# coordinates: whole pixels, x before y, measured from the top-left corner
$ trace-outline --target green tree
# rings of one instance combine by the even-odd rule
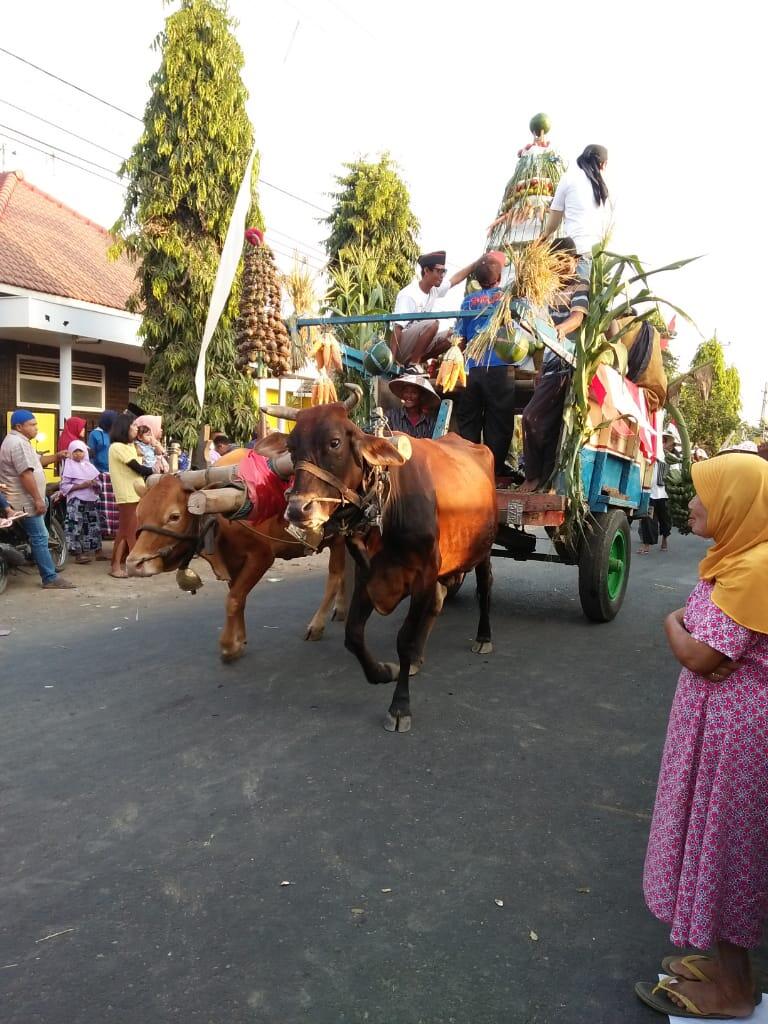
[[[727,367],[723,348],[716,335],[699,346],[691,364],[691,368],[708,363],[712,365],[712,386],[708,399],[704,400],[697,387],[687,386],[682,389],[679,406],[687,424],[692,443],[704,447],[710,455],[716,453],[728,438],[739,427],[741,416],[740,378],[736,367]]]
[[[249,436],[255,416],[250,384],[235,368],[235,349],[232,324],[237,311],[238,281],[208,349],[206,400],[202,414],[196,399],[193,382],[200,343],[219,259],[232,211],[253,142],[253,130],[245,109],[247,93],[241,79],[244,56],[233,34],[225,0],[182,0],[179,10],[169,17],[153,45],[161,54],[161,64],[151,80],[152,94],[145,108],[143,133],[120,172],[128,179],[123,214],[114,227],[119,245],[137,261],[137,289],[131,307],[143,315],[141,334],[149,358],[140,403],[164,415],[166,433],[187,447],[195,444],[201,424],[209,423],[233,437]],[[261,220],[254,191],[251,224]]]
[[[376,163],[361,159],[343,165],[347,172],[336,178],[339,190],[331,194],[333,201],[333,211],[325,221],[331,231],[325,242],[331,272],[339,267],[341,252],[357,245],[368,247],[375,252],[379,265],[379,280],[387,309],[392,309],[398,291],[412,279],[419,251],[416,239],[420,224],[411,210],[408,190],[389,154],[384,153]]]

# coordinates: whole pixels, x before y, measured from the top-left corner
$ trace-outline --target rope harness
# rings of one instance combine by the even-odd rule
[[[137,528],[136,532],[137,536],[143,532],[147,532],[162,536],[173,538],[175,542],[151,554],[137,560],[138,565],[157,558],[164,560],[173,554],[180,543],[193,542],[190,546],[188,553],[184,555],[179,568],[185,569],[202,548],[207,534],[215,522],[213,515],[202,525],[202,529],[198,528],[195,532],[182,533],[152,524],[146,524]]]

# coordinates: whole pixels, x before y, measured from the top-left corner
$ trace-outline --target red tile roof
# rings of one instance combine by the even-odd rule
[[[107,252],[113,241],[109,232],[25,181],[20,171],[0,173],[0,292],[3,284],[124,310],[128,298],[135,288],[135,268],[125,255],[114,262],[107,260]]]

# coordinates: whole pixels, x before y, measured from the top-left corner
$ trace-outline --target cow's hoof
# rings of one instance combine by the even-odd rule
[[[393,716],[389,711],[385,717],[384,726],[385,730],[391,732],[397,732],[404,733],[410,731],[412,722],[412,718],[410,714],[403,714],[397,713]]]
[[[483,655],[492,653],[493,649],[492,641],[484,641],[476,640],[472,645],[472,653]]]
[[[239,659],[244,653],[244,647],[240,647],[240,648],[228,650],[221,650],[220,655],[222,662],[226,664],[231,663]]]
[[[346,619],[346,609],[342,608],[334,608],[332,615],[332,621],[344,622]]]
[[[324,626],[317,627],[310,624],[304,637],[305,641],[319,641],[322,637],[324,633]]]
[[[411,663],[409,670],[409,676],[413,676],[417,675],[420,671],[423,665],[423,660],[419,660]]]

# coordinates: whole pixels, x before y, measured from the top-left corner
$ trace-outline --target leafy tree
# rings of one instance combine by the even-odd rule
[[[182,0],[179,10],[169,17],[153,45],[161,54],[161,64],[151,80],[152,94],[144,113],[144,131],[120,173],[128,178],[123,214],[114,227],[120,247],[137,260],[137,289],[130,307],[143,314],[141,333],[149,361],[139,402],[164,415],[166,432],[187,447],[195,445],[200,425],[207,422],[235,437],[249,436],[255,416],[250,385],[236,369],[232,323],[237,311],[237,283],[208,350],[206,401],[201,414],[193,384],[200,343],[219,259],[232,211],[253,142],[253,130],[245,109],[247,94],[240,75],[245,59],[233,34],[225,0]],[[251,224],[261,220],[254,191]]]
[[[716,453],[732,433],[738,429],[741,419],[740,379],[737,368],[726,366],[723,348],[716,335],[699,346],[691,364],[691,368],[708,363],[712,364],[712,385],[709,398],[705,401],[697,388],[684,386],[680,396],[679,407],[686,421],[692,442],[705,448],[709,454]]]
[[[360,244],[340,250],[337,266],[330,269],[331,282],[326,295],[326,310],[329,315],[345,317],[387,313],[388,309],[381,284],[381,261],[377,253],[371,247]],[[336,329],[343,342],[360,350],[364,349],[377,334],[381,334],[385,329],[384,325],[372,323],[341,326]]]
[[[375,252],[380,268],[379,283],[382,289],[386,308],[391,309],[398,291],[412,279],[419,251],[416,239],[420,224],[411,210],[408,190],[389,154],[384,153],[376,163],[360,159],[343,165],[347,173],[336,178],[340,190],[331,194],[334,204],[332,213],[324,222],[329,225],[330,233],[324,244],[328,253],[331,272],[339,266],[341,253],[355,245],[368,247]]]

